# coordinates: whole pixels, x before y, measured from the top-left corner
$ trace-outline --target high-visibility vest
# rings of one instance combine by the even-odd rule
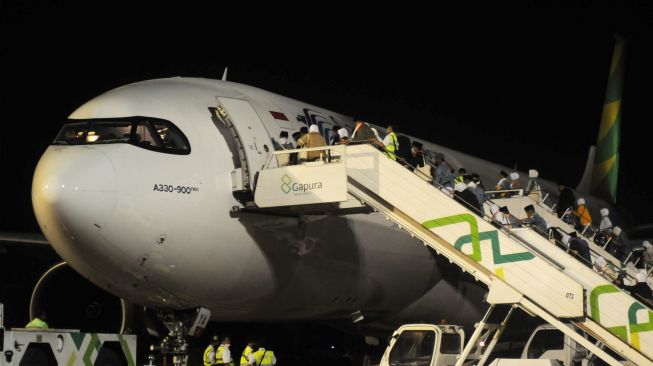
[[[273,351],[269,350],[265,350],[264,348],[260,348],[255,352],[253,353],[255,360],[255,365],[258,366],[271,366],[273,365],[272,360],[274,355]]]
[[[212,364],[210,357],[210,353],[215,351],[214,347],[211,345],[209,345],[205,350],[203,356],[203,360],[204,366],[211,366],[215,364],[213,362]]]
[[[26,328],[31,328],[48,329],[48,327],[47,323],[43,321],[38,318],[34,318],[33,320],[28,323],[25,327]]]
[[[399,147],[399,142],[398,142],[396,134],[392,132],[388,134],[392,138],[392,143],[385,147],[387,152],[389,153],[389,157],[394,160],[396,160],[396,153]]]
[[[224,352],[226,348],[225,345],[221,345],[217,348],[215,357],[216,363],[216,364],[223,365],[231,365],[233,366],[233,360],[228,361],[230,362],[225,362],[224,357],[223,359]]]
[[[249,357],[248,357],[253,351],[253,349],[248,345],[243,351],[242,356],[241,354],[240,365],[243,366],[248,365],[249,363]]]

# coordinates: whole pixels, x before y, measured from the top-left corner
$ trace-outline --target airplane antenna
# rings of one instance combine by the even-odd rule
[[[222,78],[222,81],[227,81],[227,77],[228,67],[225,67]]]

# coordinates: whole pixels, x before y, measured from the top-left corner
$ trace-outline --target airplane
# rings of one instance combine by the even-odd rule
[[[485,290],[470,277],[462,280],[456,270],[380,215],[369,211],[353,211],[343,215],[278,215],[250,209],[248,193],[254,185],[255,174],[273,149],[272,140],[283,131],[294,132],[309,124],[316,124],[328,138],[334,125],[353,128],[353,119],[330,111],[241,84],[226,81],[190,78],[169,78],[131,84],[102,94],[76,109],[36,166],[32,188],[33,207],[41,230],[56,252],[76,271],[101,288],[128,302],[150,307],[178,310],[202,307],[210,309],[213,321],[271,321],[360,317],[381,321],[410,307],[415,313],[447,313],[449,321],[467,324],[479,315]],[[37,313],[42,305],[34,301],[30,312]]]
[[[417,321],[438,322],[445,317],[449,323],[471,326],[483,314],[486,289],[371,209],[305,214],[270,212],[252,206],[252,191],[256,185],[256,175],[274,148],[274,142],[283,130],[290,135],[309,125],[316,125],[328,141],[335,125],[353,130],[353,118],[240,83],[224,80],[178,77],[143,81],[119,87],[90,100],[75,110],[40,160],[34,174],[32,189],[33,209],[46,240],[71,268],[89,281],[119,299],[119,328],[125,328],[131,303],[165,311],[165,317],[181,318],[188,309],[208,308],[212,320],[233,322],[348,319],[371,329],[393,330],[397,324]],[[33,292],[29,310],[33,317],[46,307],[62,314],[76,297],[84,297],[86,290],[75,290],[70,276],[56,275],[66,270],[66,265],[55,265],[41,277]],[[465,167],[489,183],[504,167],[406,134],[412,140],[422,142],[427,157],[441,151],[452,167]],[[61,286],[72,289],[65,297],[45,296]],[[557,184],[540,179],[543,189],[555,193]],[[383,127],[372,125],[382,135]]]

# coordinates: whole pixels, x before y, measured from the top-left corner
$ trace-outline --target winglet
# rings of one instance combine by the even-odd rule
[[[228,67],[225,67],[222,78],[221,80],[223,81],[227,81],[227,77]]]

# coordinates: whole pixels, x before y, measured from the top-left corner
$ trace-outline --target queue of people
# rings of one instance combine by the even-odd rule
[[[366,122],[358,120],[352,131],[339,126],[333,126],[329,140],[329,145],[345,145],[351,143],[369,143],[385,151],[388,157],[441,188],[441,190],[479,216],[484,217],[483,205],[490,197],[503,198],[517,195],[522,188],[519,172],[499,171],[499,179],[494,188],[499,192],[488,196],[478,174],[468,174],[466,169],[461,167],[457,172],[448,164],[443,153],[439,152],[432,155],[432,162],[426,160],[422,144],[418,141],[411,141],[405,136],[399,135],[397,127],[391,124],[387,127],[385,137],[381,139],[377,130]],[[598,245],[607,244],[606,250],[623,261],[632,251],[627,240],[621,236],[621,228],[612,226],[608,209],[601,209],[601,221],[598,228],[593,228],[593,220],[584,197],[576,199],[572,190],[563,184],[559,184],[559,197],[553,211],[562,219],[573,226],[581,235],[592,236]],[[544,235],[550,235],[550,225],[537,213],[532,204],[524,207],[526,218],[520,219],[513,215],[507,207],[490,206],[491,222],[500,227],[515,228],[525,226],[529,226]],[[587,265],[592,266],[589,246],[586,240],[575,232],[559,234],[557,239],[569,248],[571,254],[577,257]],[[312,125],[293,135],[298,148],[314,148],[328,145],[316,124]],[[528,173],[528,181],[523,193],[535,202],[542,202],[543,193],[538,180],[540,172],[531,168]],[[311,161],[324,158],[324,151],[306,151],[304,158],[300,156],[299,161]],[[275,145],[279,149],[289,149],[294,148],[283,131]],[[651,266],[653,266],[653,245],[649,244],[645,252],[649,254]]]

